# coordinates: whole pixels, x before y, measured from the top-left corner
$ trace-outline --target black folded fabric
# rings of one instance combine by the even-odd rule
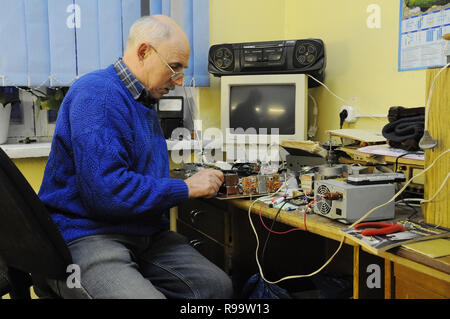
[[[418,144],[423,135],[424,131],[424,124],[425,116],[421,115],[417,116],[404,117],[387,124],[383,128],[382,133],[384,137],[388,140],[388,144],[393,147],[400,148],[409,151],[416,151],[420,149]]]
[[[406,117],[412,117],[421,115],[425,115],[425,107],[420,107],[408,108],[401,106],[393,106],[389,108],[388,115],[388,119],[390,123]]]

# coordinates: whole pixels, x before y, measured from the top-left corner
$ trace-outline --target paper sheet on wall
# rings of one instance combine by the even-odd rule
[[[399,71],[415,70],[443,66],[446,64],[446,57],[444,53],[446,46],[446,41],[442,39],[443,34],[450,33],[450,0],[401,0],[399,36],[399,48],[398,67]]]

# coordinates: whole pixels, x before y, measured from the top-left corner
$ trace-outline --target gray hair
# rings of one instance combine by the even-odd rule
[[[132,48],[138,45],[143,42],[149,42],[153,45],[157,45],[161,41],[170,39],[172,32],[173,26],[157,16],[143,16],[134,22],[130,29],[129,35],[127,40],[126,49]]]

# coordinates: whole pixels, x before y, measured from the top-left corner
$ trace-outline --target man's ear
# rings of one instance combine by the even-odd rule
[[[138,46],[137,53],[139,61],[145,60],[150,52],[150,46],[148,44],[142,43]]]

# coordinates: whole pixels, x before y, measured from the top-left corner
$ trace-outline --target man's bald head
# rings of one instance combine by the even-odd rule
[[[153,97],[158,99],[173,89],[176,85],[180,86],[183,85],[183,77],[173,80],[172,77],[176,72],[180,73],[188,64],[190,53],[190,46],[188,38],[182,29],[178,26],[174,20],[169,17],[162,15],[154,15],[140,18],[132,25],[123,58],[124,62],[140,82],[144,84],[149,94]]]
[[[163,41],[169,41],[174,40],[178,42],[181,41],[188,43],[188,39],[184,32],[172,18],[162,15],[153,15],[151,16],[145,16],[140,18],[132,25],[127,41],[126,50],[134,49],[142,43],[152,43],[152,45],[157,46]]]

